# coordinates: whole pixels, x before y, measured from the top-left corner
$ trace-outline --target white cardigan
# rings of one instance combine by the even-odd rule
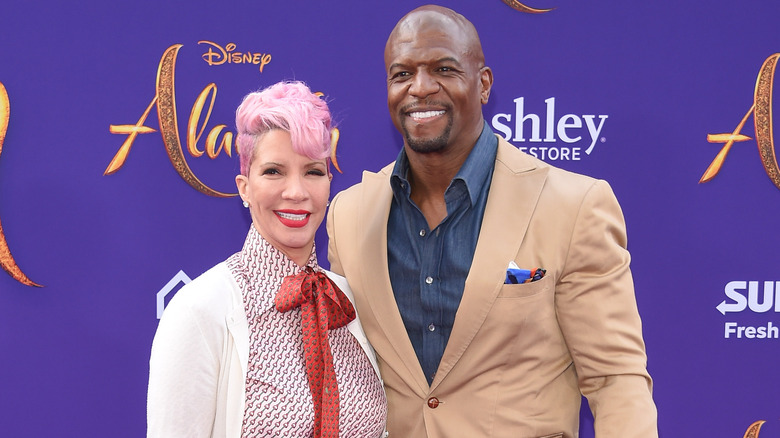
[[[152,344],[147,407],[147,437],[240,437],[244,413],[246,374],[249,351],[248,325],[243,304],[242,293],[226,265],[223,261],[179,290],[164,311]],[[375,355],[357,318],[346,326],[359,342],[379,376]],[[353,303],[354,299],[345,277],[325,271]]]

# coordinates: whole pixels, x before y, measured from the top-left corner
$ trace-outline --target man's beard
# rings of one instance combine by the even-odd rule
[[[453,122],[452,117],[448,111],[448,122],[443,132],[438,137],[427,139],[418,139],[411,136],[405,124],[402,124],[402,129],[406,143],[414,152],[423,154],[439,152],[445,149],[449,143],[449,139]]]

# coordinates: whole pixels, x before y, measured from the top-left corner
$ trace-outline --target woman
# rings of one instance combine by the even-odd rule
[[[148,437],[256,437],[381,437],[386,418],[386,401],[373,355],[351,304],[351,293],[344,279],[318,267],[313,238],[326,212],[332,176],[329,169],[331,118],[326,103],[300,82],[283,82],[246,96],[236,112],[237,138],[241,174],[236,176],[238,192],[251,215],[252,224],[242,250],[189,283],[178,292],[165,309],[152,346],[148,400]]]

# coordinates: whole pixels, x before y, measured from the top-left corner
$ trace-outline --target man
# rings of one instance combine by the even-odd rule
[[[404,16],[390,34],[385,50],[389,114],[405,141],[397,160],[377,173],[365,172],[361,183],[339,194],[331,204],[328,219],[330,269],[348,278],[366,333],[377,354],[388,398],[388,430],[391,437],[506,437],[577,436],[581,393],[588,398],[598,437],[657,437],[656,414],[629,265],[623,216],[608,183],[557,169],[525,154],[493,134],[482,116],[482,107],[488,100],[493,80],[492,70],[487,67],[474,25],[453,10],[425,5]],[[543,268],[546,273],[510,271],[525,278],[510,278],[506,271],[517,268]]]

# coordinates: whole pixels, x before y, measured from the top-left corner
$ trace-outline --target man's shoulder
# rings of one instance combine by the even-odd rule
[[[566,170],[544,161],[522,151],[499,136],[499,152],[497,157],[497,161],[508,167],[513,173],[534,172],[547,172],[546,184],[559,184],[574,187],[579,187],[588,188],[597,182],[597,179],[590,176]]]
[[[361,198],[364,191],[367,190],[375,190],[379,187],[384,187],[386,181],[389,181],[391,175],[396,162],[392,162],[376,172],[365,170],[363,171],[361,181],[339,192],[337,195],[340,201],[356,199],[356,200]],[[389,189],[389,185],[385,186]]]

